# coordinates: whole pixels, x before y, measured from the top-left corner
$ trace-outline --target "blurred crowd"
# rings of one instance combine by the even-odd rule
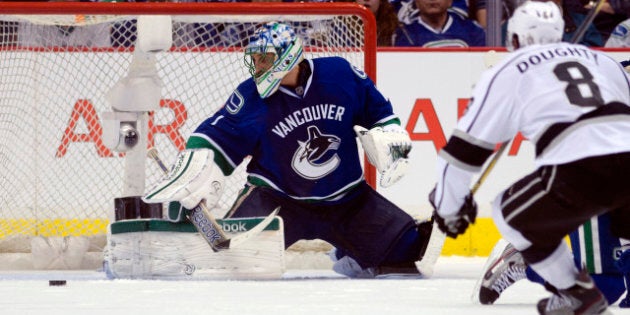
[[[375,16],[377,23],[377,46],[418,47],[474,47],[487,46],[486,34],[488,25],[488,2],[493,0],[331,0],[337,2],[356,2],[368,8]],[[604,2],[594,20],[585,33],[580,43],[588,46],[611,47],[630,47],[630,0],[602,0]],[[569,41],[576,30],[597,2],[589,0],[547,0],[557,3],[562,9],[565,22],[565,40]],[[499,0],[501,4],[501,43],[505,42],[505,22],[511,15],[515,7],[525,0]],[[18,23],[0,20],[0,41],[11,41],[18,32]],[[291,0],[178,0],[174,2],[296,2]],[[226,30],[198,26],[195,32],[224,32]],[[66,32],[69,37],[74,29],[57,28],[53,31]],[[106,44],[94,42],[93,47]],[[329,2],[331,1],[310,0],[314,2]],[[116,0],[100,0],[114,3]],[[133,40],[132,35],[128,40]]]

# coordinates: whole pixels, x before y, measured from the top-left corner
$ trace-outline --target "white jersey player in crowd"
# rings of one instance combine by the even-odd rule
[[[245,63],[253,77],[242,82],[228,99],[224,107],[200,124],[187,141],[187,150],[180,153],[179,162],[164,181],[152,189],[144,198],[148,202],[178,201],[189,210],[203,200],[211,207],[219,200],[223,181],[245,157],[250,156],[247,184],[228,213],[228,217],[246,217],[267,216],[273,209],[280,208],[278,215],[283,218],[286,248],[301,239],[322,239],[336,246],[334,271],[352,277],[371,277],[385,273],[430,273],[433,264],[426,264],[425,254],[433,229],[433,221],[418,223],[408,214],[367,185],[363,173],[356,140],[358,136],[370,160],[382,174],[381,185],[391,185],[404,174],[408,161],[407,155],[411,148],[411,140],[393,111],[390,101],[381,94],[367,75],[341,57],[303,58],[302,42],[291,27],[283,23],[269,22],[257,29],[245,50]],[[430,261],[434,263],[442,247],[437,246]]]
[[[439,152],[437,185],[429,197],[436,210],[438,226],[449,236],[454,238],[463,233],[476,218],[477,208],[469,188],[472,177],[492,154],[496,144],[508,141],[520,132],[535,144],[537,169],[502,192],[493,203],[493,218],[502,236],[521,252],[525,260],[547,283],[552,296],[539,301],[537,307],[540,314],[602,314],[607,312],[608,304],[586,271],[577,269],[564,237],[594,216],[609,212],[612,219],[612,232],[618,237],[628,238],[630,222],[630,120],[630,81],[622,66],[604,53],[579,45],[561,42],[564,26],[561,10],[554,3],[529,1],[519,6],[508,22],[508,50],[513,51],[509,56],[484,73],[476,85],[466,113],[461,119],[445,147]]]

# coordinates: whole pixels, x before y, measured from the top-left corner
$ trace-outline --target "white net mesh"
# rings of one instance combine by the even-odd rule
[[[30,252],[30,240],[33,236],[102,238],[114,214],[114,198],[120,197],[124,178],[124,157],[104,146],[102,136],[101,113],[112,110],[104,97],[116,82],[127,74],[136,38],[136,16],[145,13],[141,3],[137,6],[127,5],[120,15],[77,14],[59,15],[27,15],[32,4],[26,4],[21,14],[9,15],[0,10],[0,161],[3,166],[3,175],[0,179],[0,252]],[[360,68],[365,68],[365,53],[364,22],[360,16],[329,13],[325,15],[310,15],[300,12],[290,15],[279,15],[273,12],[274,5],[252,6],[248,11],[257,15],[205,15],[201,6],[194,15],[173,14],[173,45],[169,51],[157,53],[157,70],[164,84],[159,110],[150,114],[148,144],[156,147],[167,164],[172,162],[178,150],[182,150],[189,135],[198,124],[222,106],[234,88],[249,75],[243,64],[242,46],[258,24],[272,19],[291,23],[304,40],[306,56],[341,55]],[[242,165],[228,181],[226,192],[221,201],[221,208],[228,209],[245,179]],[[149,160],[145,171],[147,187],[159,180],[162,171]],[[92,243],[90,250],[99,252],[103,243]]]

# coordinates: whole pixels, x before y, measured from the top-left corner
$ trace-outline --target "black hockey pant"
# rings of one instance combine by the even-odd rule
[[[522,252],[526,260],[531,263],[539,262],[552,253],[567,234],[575,230],[592,217],[605,213],[610,213],[612,222],[611,229],[616,237],[630,238],[630,152],[592,157],[561,165],[543,166],[520,180],[506,190],[501,197],[500,211],[508,226],[521,233],[524,238],[531,242],[531,246]]]

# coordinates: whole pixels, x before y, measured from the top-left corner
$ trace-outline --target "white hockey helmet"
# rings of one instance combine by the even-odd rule
[[[548,1],[545,2],[529,0],[518,6],[508,21],[506,44],[508,50],[512,51],[517,48],[535,44],[541,44],[561,42],[564,30],[564,22],[562,14],[559,7],[555,3]],[[512,40],[516,34],[519,47],[514,47]]]
[[[257,85],[257,89],[261,97],[265,98],[273,94],[278,89],[280,82],[285,75],[299,64],[303,59],[303,47],[300,39],[289,25],[276,22],[268,22],[256,30],[249,40],[249,43],[245,50],[245,64],[248,68]],[[269,53],[274,53],[274,63],[267,71],[260,73],[256,73],[256,68],[251,55],[254,54],[266,54]]]

